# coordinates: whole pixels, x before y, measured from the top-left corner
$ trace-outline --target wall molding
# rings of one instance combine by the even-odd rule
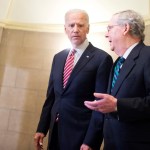
[[[15,22],[7,21],[4,21],[0,22],[0,27],[2,27],[8,29],[24,30],[31,31],[45,32],[60,33],[64,33],[64,25],[62,24],[39,24],[23,23]],[[90,24],[90,33],[93,32],[104,32],[106,31],[106,27],[108,23],[109,22],[101,22],[97,23],[94,23]],[[145,21],[145,26],[150,25],[150,17],[149,19],[148,17],[144,19]]]

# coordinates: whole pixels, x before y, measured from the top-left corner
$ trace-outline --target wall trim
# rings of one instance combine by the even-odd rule
[[[39,24],[23,23],[15,22],[7,21],[3,21],[5,22],[0,22],[0,27],[6,28],[9,29],[23,30],[32,31],[46,32],[59,33],[64,33],[64,25],[62,24]],[[108,23],[109,22],[97,22],[99,23],[94,23],[90,24],[90,33],[93,32],[104,32],[106,31],[106,27]],[[145,18],[145,25],[150,25],[150,18]]]

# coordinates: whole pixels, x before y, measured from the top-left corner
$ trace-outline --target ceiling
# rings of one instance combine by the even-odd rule
[[[144,18],[146,22],[146,24],[150,24],[150,0],[127,0],[123,1],[119,0],[25,0],[27,1],[21,0],[0,0],[3,9],[0,10],[0,23],[3,23],[4,26],[8,28],[24,28],[34,30],[43,30],[56,31],[60,32],[63,28],[64,20],[64,15],[67,10],[74,8],[78,8],[86,10],[88,12],[90,19],[91,26],[93,27],[93,31],[99,31],[104,29],[102,28],[106,25],[110,18],[115,12],[127,9],[132,9],[140,13]]]
[[[150,1],[148,0],[124,0],[126,1],[118,0],[55,0],[55,4],[53,3],[49,4],[52,6],[55,6],[50,9],[48,14],[49,18],[49,23],[55,24],[58,23],[63,23],[63,18],[64,12],[65,12],[69,9],[74,8],[78,8],[85,9],[88,13],[90,17],[90,22],[92,23],[103,22],[107,22],[110,18],[115,12],[127,9],[132,9],[140,13],[143,17],[148,18],[150,15]],[[60,7],[61,6],[63,7]],[[60,11],[57,11],[58,10]]]

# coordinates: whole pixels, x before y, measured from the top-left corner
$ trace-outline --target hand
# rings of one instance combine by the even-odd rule
[[[116,111],[117,105],[117,99],[114,97],[108,94],[96,93],[94,93],[94,95],[95,97],[100,99],[101,100],[97,100],[90,102],[92,101],[86,101],[84,102],[85,106],[92,110],[99,111],[103,113],[108,113]]]
[[[86,144],[82,144],[80,148],[80,150],[92,150],[92,148],[91,148],[87,145]]]
[[[43,133],[36,133],[34,137],[35,150],[42,150],[43,148],[43,140],[45,136]]]

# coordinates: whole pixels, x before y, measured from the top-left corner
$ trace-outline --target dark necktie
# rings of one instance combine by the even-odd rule
[[[66,85],[70,76],[74,66],[74,59],[76,50],[73,49],[67,58],[64,69],[63,78],[63,87],[64,89]]]
[[[115,66],[114,71],[114,76],[113,77],[111,91],[113,89],[116,82],[118,78],[120,71],[121,67],[123,64],[125,60],[125,58],[121,57],[120,57]]]

